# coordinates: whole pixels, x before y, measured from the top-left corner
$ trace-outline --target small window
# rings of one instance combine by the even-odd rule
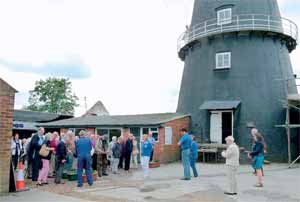
[[[231,52],[224,52],[222,53],[217,53],[216,56],[216,69],[222,69],[231,68]]]
[[[230,24],[232,21],[232,9],[230,8],[226,8],[228,9],[224,9],[217,11],[217,24],[219,25]]]
[[[150,134],[148,133],[152,132],[152,136],[155,140],[157,143],[159,140],[159,135],[158,128],[143,128],[142,130],[144,135],[145,134]]]

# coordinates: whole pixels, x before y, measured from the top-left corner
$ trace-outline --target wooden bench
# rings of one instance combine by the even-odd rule
[[[199,149],[198,152],[198,153],[202,153],[203,155],[203,162],[205,162],[205,154],[207,153],[211,153],[215,154],[215,159],[217,164],[218,158],[218,149],[216,148],[212,148],[208,149],[202,148],[203,149]]]

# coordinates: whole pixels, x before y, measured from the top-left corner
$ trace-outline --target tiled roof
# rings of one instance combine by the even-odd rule
[[[38,126],[51,127],[86,127],[109,126],[147,126],[158,125],[174,120],[191,116],[187,114],[173,113],[160,113],[158,114],[150,114],[130,115],[126,115],[104,116],[88,116],[68,119],[52,122],[41,124]]]

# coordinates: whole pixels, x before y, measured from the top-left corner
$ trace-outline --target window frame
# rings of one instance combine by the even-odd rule
[[[222,52],[216,53],[215,58],[215,69],[219,70],[220,69],[230,69],[231,67],[231,52],[229,51],[225,52]],[[229,57],[228,61],[228,65],[225,64],[225,57],[227,56]],[[222,58],[221,63],[222,61],[222,65],[220,67],[219,65],[220,61],[219,60],[220,56]]]
[[[96,127],[95,130],[95,134],[99,136],[102,135],[108,135],[109,137],[110,142],[112,138],[111,135],[110,130],[119,130],[121,132],[120,136],[122,136],[124,131],[123,132],[123,128],[117,127]],[[108,132],[108,134],[98,134],[98,130],[107,130]]]
[[[217,25],[222,25],[231,24],[232,22],[232,8],[224,8],[226,9],[221,9],[217,11]],[[226,12],[228,12],[229,10],[230,16],[229,18],[226,18]],[[221,18],[222,13],[224,16],[224,18]]]
[[[144,132],[144,131],[142,130],[147,129],[147,134],[149,134],[149,132],[152,132],[152,134],[155,133],[157,133],[157,140],[154,141],[157,143],[159,143],[159,136],[160,136],[159,132],[159,128],[157,127],[141,127],[141,138]],[[155,130],[152,130],[153,129]]]

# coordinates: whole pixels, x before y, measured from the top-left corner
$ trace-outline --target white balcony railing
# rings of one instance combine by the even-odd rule
[[[240,31],[249,31],[253,30],[262,31],[268,31],[282,34],[292,38],[297,42],[298,40],[298,30],[297,25],[293,22],[287,19],[276,16],[272,16],[257,14],[248,14],[242,15],[233,16],[231,23],[226,24],[218,23],[217,19],[212,19],[198,24],[194,26],[189,28],[187,31],[182,34],[178,40],[178,53],[184,47],[190,43],[201,38],[218,34],[222,33]]]

